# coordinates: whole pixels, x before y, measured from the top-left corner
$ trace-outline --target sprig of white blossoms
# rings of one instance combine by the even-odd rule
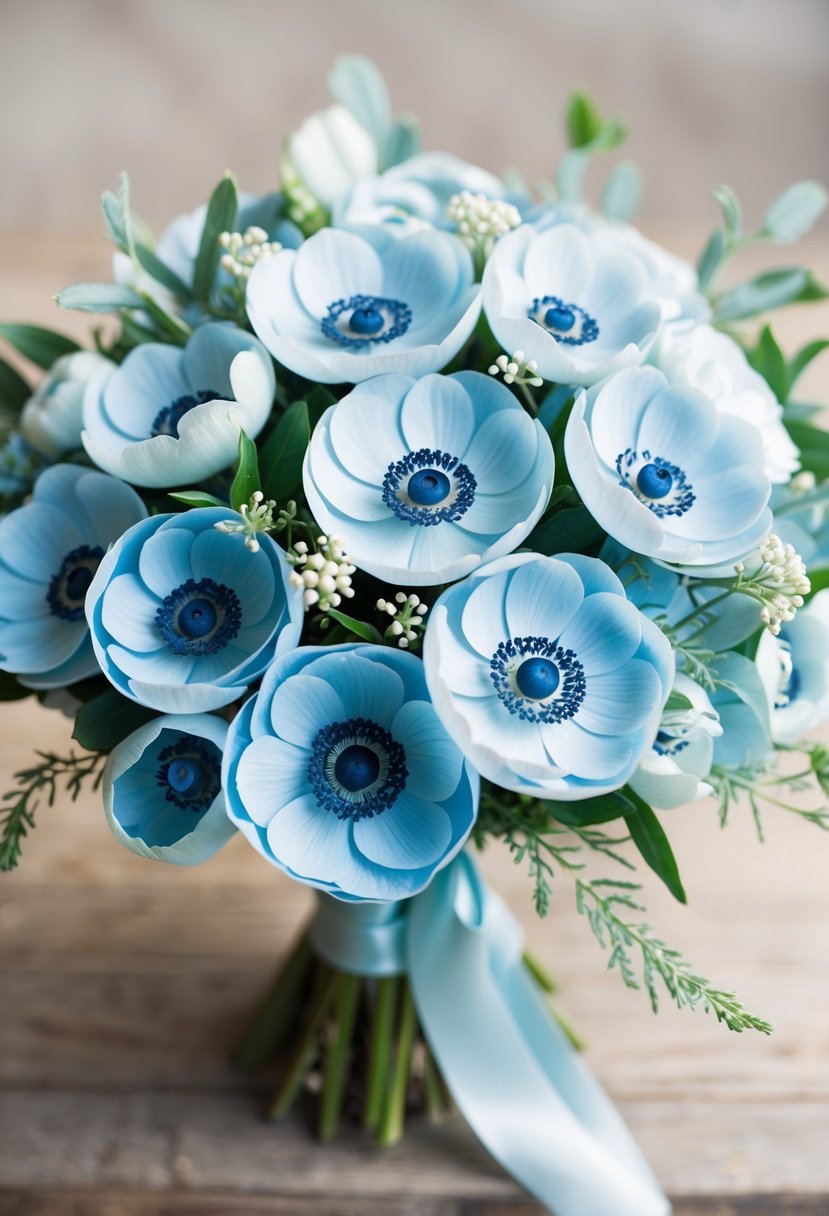
[[[739,562],[734,567],[738,577],[734,589],[751,596],[761,603],[760,619],[769,631],[776,637],[780,632],[782,625],[794,618],[797,609],[803,606],[805,596],[809,594],[811,587],[804,562],[791,544],[785,543],[776,535],[770,534],[758,549],[761,564],[759,570],[750,569],[748,576],[744,578],[746,571],[746,562]]]
[[[316,538],[317,551],[310,551],[307,543],[303,541],[297,542],[287,552],[287,560],[294,568],[289,577],[290,585],[303,589],[303,600],[306,610],[316,605],[323,612],[340,606],[343,597],[351,598],[356,594],[350,582],[356,568],[351,562],[339,538],[322,535]]]
[[[514,205],[503,200],[493,199],[482,193],[475,193],[465,190],[450,197],[447,211],[449,219],[455,224],[459,236],[475,256],[480,268],[489,256],[497,240],[511,230],[521,225],[521,215]]]
[[[244,233],[227,231],[220,234],[218,243],[225,251],[220,260],[221,266],[237,279],[246,280],[258,262],[272,256],[283,249],[278,241],[268,241],[268,232],[256,225],[247,227]]]
[[[505,384],[509,385],[514,383],[520,386],[527,385],[535,387],[541,387],[545,381],[537,375],[537,360],[525,361],[524,351],[519,351],[510,357],[505,354],[500,355],[488,369],[489,374],[495,376],[503,374]]]
[[[289,504],[288,510],[281,510],[275,520],[274,513],[277,503],[273,500],[266,500],[262,490],[257,490],[252,495],[248,504],[242,504],[238,511],[242,522],[220,521],[214,524],[215,529],[227,534],[242,534],[245,538],[244,544],[254,554],[260,550],[257,532],[280,531],[296,513],[295,504]]]
[[[393,602],[382,598],[377,600],[376,609],[394,618],[385,631],[385,641],[395,641],[399,648],[407,649],[414,643],[419,641],[426,627],[424,619],[428,611],[428,605],[424,604],[415,593],[407,595],[403,592],[396,592]]]

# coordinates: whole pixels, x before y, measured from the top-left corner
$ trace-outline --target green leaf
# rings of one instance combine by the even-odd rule
[[[84,705],[78,710],[72,737],[88,751],[108,752],[135,730],[157,716],[154,712],[123,696],[114,689],[110,689]]]
[[[741,209],[736,194],[728,185],[721,185],[713,191],[713,196],[719,204],[723,213],[726,234],[729,244],[735,244],[740,240],[742,233]]]
[[[284,503],[301,482],[303,460],[310,438],[310,425],[308,405],[305,401],[297,401],[290,405],[261,449],[260,458],[260,467],[262,471],[262,488],[267,498]]]
[[[797,241],[811,230],[827,205],[827,192],[819,183],[807,180],[796,183],[790,187],[772,203],[767,212],[764,223],[764,234],[774,241],[785,244]]]
[[[634,811],[633,805],[620,791],[575,802],[550,802],[546,804],[553,818],[566,826],[579,827],[603,824],[621,818]]]
[[[0,408],[15,418],[23,405],[32,394],[32,390],[18,372],[2,359],[0,359]]]
[[[686,695],[674,689],[670,693],[663,710],[663,714],[683,712],[693,709],[693,703]]]
[[[356,619],[333,608],[329,608],[326,615],[332,618],[349,631],[367,642],[380,644],[383,640],[379,630],[371,624]]]
[[[567,202],[579,202],[582,198],[582,181],[589,162],[589,155],[580,149],[571,149],[561,158],[556,175],[556,186],[561,200]]]
[[[227,507],[228,503],[215,496],[205,492],[197,490],[187,490],[189,491],[170,492],[168,496],[189,507],[193,508],[212,507],[216,506]]]
[[[633,161],[622,161],[611,173],[605,185],[601,200],[601,210],[607,218],[619,221],[628,221],[637,209],[641,195],[642,183],[641,173]]]
[[[236,183],[232,175],[227,174],[213,191],[208,206],[194,269],[193,294],[200,303],[208,305],[215,279],[221,254],[219,239],[222,232],[235,229],[238,207]]]
[[[547,556],[551,556],[563,552],[583,552],[595,547],[605,539],[606,534],[584,506],[566,508],[556,513],[546,522],[538,526],[531,534],[525,546]]]
[[[4,323],[0,325],[0,335],[22,355],[43,369],[48,370],[58,358],[81,350],[78,343],[64,335],[36,325]]]
[[[784,423],[792,439],[800,451],[801,462],[804,469],[813,473],[820,482],[829,477],[829,446],[826,431],[802,421],[796,421],[784,416]]]
[[[723,293],[714,303],[714,318],[716,322],[736,321],[748,318],[792,304],[825,298],[826,292],[806,268],[796,267],[768,271]]]
[[[156,255],[152,250],[142,245],[136,245],[135,252],[137,260],[148,274],[157,282],[166,288],[182,301],[188,301],[192,296],[191,289],[163,262]]]
[[[790,361],[788,369],[788,376],[790,391],[805,370],[813,360],[829,347],[829,339],[818,339],[805,345]]]
[[[566,128],[570,148],[582,148],[592,143],[602,130],[603,122],[597,106],[584,92],[575,91],[570,95],[566,112]]]
[[[0,671],[0,702],[7,702],[20,700],[33,695],[33,690],[23,687],[18,681],[14,675],[5,671]]]
[[[240,430],[238,457],[235,475],[230,490],[230,506],[238,512],[242,506],[248,504],[253,493],[261,488],[257,450],[255,444],[246,434],[244,430]]]
[[[715,228],[712,233],[697,262],[697,270],[700,289],[704,291],[710,284],[717,270],[722,263],[725,253],[725,238],[722,228]]]
[[[648,804],[631,790],[626,787],[625,794],[634,802],[635,810],[624,817],[632,839],[645,862],[662,880],[670,892],[681,903],[687,903],[687,897],[682,885],[676,860],[667,837],[657,817]]]
[[[132,309],[142,309],[146,303],[139,294],[127,286],[113,283],[79,283],[68,287],[57,293],[55,299],[60,307],[82,311],[100,313],[115,312],[123,308]]]
[[[608,120],[603,125],[599,133],[590,143],[584,147],[583,151],[592,155],[596,153],[610,151],[622,144],[627,136],[627,129],[622,123],[616,120]]]
[[[314,387],[307,396],[307,400],[310,428],[312,432],[322,416],[330,406],[336,404],[337,399],[325,386],[319,385]]]
[[[766,381],[778,401],[783,402],[787,400],[790,386],[788,369],[785,358],[769,326],[765,325],[760,334],[757,345],[753,351],[749,352],[749,361],[754,368]]]
[[[348,55],[338,58],[328,76],[329,89],[335,100],[348,109],[369,134],[380,151],[384,149],[392,127],[392,110],[387,86],[382,73],[373,61],[362,55]]]

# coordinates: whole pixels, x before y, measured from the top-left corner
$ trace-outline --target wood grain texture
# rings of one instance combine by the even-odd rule
[[[380,1152],[354,1132],[321,1149],[298,1118],[276,1125],[262,1121],[263,1085],[232,1070],[227,1054],[311,905],[309,893],[275,872],[239,838],[212,861],[191,870],[147,863],[118,848],[95,796],[42,807],[19,872],[0,878],[0,1216],[359,1216],[527,1216],[538,1211],[490,1159],[458,1117],[437,1126],[415,1120],[403,1145]],[[526,927],[529,944],[562,984],[561,1004],[589,1041],[588,1062],[620,1106],[681,1216],[819,1216],[829,1211],[829,882],[829,838],[783,812],[766,817],[768,844],[759,846],[746,812],[721,833],[712,806],[703,804],[664,817],[686,881],[691,906],[680,908],[655,881],[646,884],[650,917],[663,936],[684,950],[699,969],[739,991],[749,1007],[776,1023],[774,1037],[733,1036],[705,1016],[666,1008],[654,1019],[642,994],[628,992],[611,974],[573,905],[570,880],[559,876],[552,915],[541,923],[531,909],[527,879],[497,847],[485,859],[485,869]],[[87,330],[85,318],[53,316],[49,296],[58,284],[106,276],[108,255],[102,245],[44,240],[5,247],[0,267],[0,316]],[[36,746],[66,751],[70,727],[62,715],[27,704],[2,707],[1,788]],[[827,328],[825,309],[787,321],[794,341]],[[826,373],[813,370],[809,391],[826,396]],[[815,259],[826,267],[829,251],[818,245]]]

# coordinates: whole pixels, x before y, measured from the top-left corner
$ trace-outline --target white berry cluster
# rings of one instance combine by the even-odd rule
[[[489,374],[495,376],[502,374],[505,384],[529,385],[535,387],[541,387],[545,381],[537,375],[537,360],[525,361],[524,351],[519,351],[510,357],[505,354],[500,355],[488,369]]]
[[[306,610],[316,605],[323,612],[340,605],[343,598],[352,598],[355,593],[351,583],[351,577],[357,568],[351,563],[340,538],[323,536],[316,538],[316,551],[309,551],[309,547],[304,541],[296,542],[287,554],[288,561],[294,568],[289,578],[290,584],[304,590],[303,600]]]
[[[222,232],[219,238],[219,243],[224,252],[220,260],[222,267],[235,277],[243,280],[248,278],[257,262],[271,256],[281,250],[282,246],[279,242],[269,241],[267,232],[259,226],[249,226],[244,233],[234,232]]]
[[[798,608],[802,607],[805,596],[809,594],[811,586],[803,560],[791,544],[785,543],[773,533],[759,547],[760,566],[757,571],[751,570],[747,579],[743,579],[746,567],[744,562],[739,562],[735,567],[738,577],[737,589],[751,595],[761,603],[760,619],[772,634],[778,635],[783,624],[793,619]]]
[[[448,215],[455,225],[460,236],[467,239],[475,245],[488,239],[493,242],[521,224],[520,214],[515,206],[505,201],[493,199],[482,193],[475,193],[466,190],[451,196],[448,206]]]
[[[406,649],[419,640],[425,628],[424,619],[429,607],[419,600],[418,594],[407,594],[403,592],[397,592],[392,602],[382,598],[377,600],[376,609],[393,618],[385,632],[386,641],[396,640],[398,647]]]
[[[229,534],[238,533],[244,535],[246,547],[253,553],[259,552],[260,546],[256,533],[267,532],[276,528],[273,514],[276,504],[274,500],[265,500],[264,492],[257,490],[252,495],[248,504],[242,504],[239,510],[242,522],[219,521],[213,526],[219,531]]]

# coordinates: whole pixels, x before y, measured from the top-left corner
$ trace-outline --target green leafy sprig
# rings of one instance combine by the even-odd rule
[[[20,857],[23,841],[35,824],[35,812],[45,796],[48,807],[54,806],[59,786],[63,785],[73,801],[77,799],[85,782],[91,779],[93,791],[101,784],[106,756],[100,753],[81,757],[72,752],[64,758],[51,752],[36,751],[41,763],[13,774],[18,787],[3,795],[2,801],[5,805],[0,810],[0,871],[8,871],[16,867]]]

